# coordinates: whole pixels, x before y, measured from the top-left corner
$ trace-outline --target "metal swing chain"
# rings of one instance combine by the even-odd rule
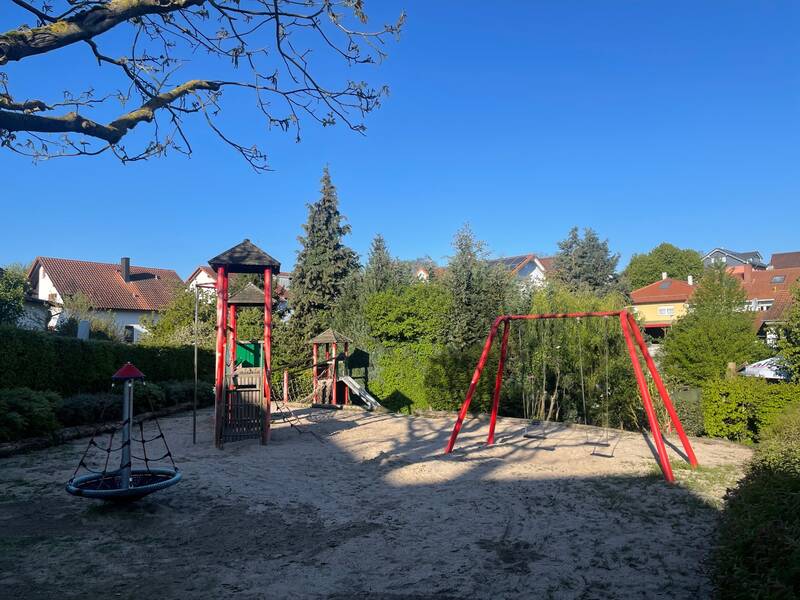
[[[609,398],[610,394],[609,359],[609,349],[608,326],[608,317],[604,317],[604,335],[605,357],[605,388],[604,417],[605,421],[604,424],[606,431],[606,443],[609,439],[609,434],[608,430],[609,426],[609,406],[610,402]]]
[[[579,316],[576,320],[576,328],[578,328],[579,358],[580,379],[582,404],[583,408],[584,426],[588,425],[587,412],[586,408],[585,387],[583,356],[583,342],[582,329],[580,329],[581,319]]]

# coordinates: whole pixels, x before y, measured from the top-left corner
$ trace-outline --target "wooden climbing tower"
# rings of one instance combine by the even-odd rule
[[[280,271],[280,263],[249,240],[249,238],[208,261],[217,275],[216,290],[217,308],[215,398],[215,418],[214,439],[216,447],[221,448],[226,441],[235,441],[257,437],[263,445],[269,441],[271,396],[270,392],[272,321],[272,275]],[[261,306],[264,310],[263,350],[259,367],[237,368],[236,360],[237,332],[236,324],[237,310],[239,306]],[[234,296],[229,298],[229,276],[234,273],[263,274],[264,290],[250,283]]]
[[[352,340],[332,329],[327,329],[310,341],[312,348],[312,355],[313,403],[337,405],[342,398],[345,404],[350,404],[350,390],[348,386],[339,384],[338,369],[340,363],[346,361]],[[320,356],[321,350],[324,356]]]

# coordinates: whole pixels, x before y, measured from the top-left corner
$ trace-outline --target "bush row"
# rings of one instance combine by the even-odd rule
[[[706,382],[702,389],[702,403],[703,427],[706,434],[715,437],[722,437],[741,442],[758,442],[762,430],[770,426],[778,414],[790,404],[800,403],[800,385],[784,383],[770,383],[760,378],[735,377],[724,379],[716,379]]]
[[[27,388],[0,389],[0,442],[13,441],[29,437],[48,436],[61,427],[87,425],[120,419],[122,409],[121,388],[114,392],[84,393],[73,395],[63,399],[55,392],[31,390]],[[149,412],[193,401],[194,381],[169,381],[160,383],[136,384],[134,392],[134,414]],[[198,382],[198,406],[207,406],[213,404],[214,396],[212,383]]]
[[[84,341],[73,338],[9,327],[0,327],[0,388],[29,388],[33,390],[52,390],[64,395],[108,391],[111,384],[111,376],[126,362],[131,361],[152,381],[179,380],[193,379],[193,347],[152,347],[103,341]],[[206,350],[200,350],[198,354],[199,379],[214,380],[214,353]]]
[[[775,417],[761,431],[762,441],[757,448],[755,457],[744,479],[728,496],[720,530],[715,559],[715,577],[719,597],[729,599],[772,598],[800,598],[800,511],[797,506],[800,495],[800,404],[795,403]]]

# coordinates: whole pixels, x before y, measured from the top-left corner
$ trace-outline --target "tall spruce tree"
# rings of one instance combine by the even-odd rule
[[[588,290],[603,294],[617,287],[619,282],[616,273],[616,269],[620,254],[611,254],[607,240],[600,240],[595,231],[590,228],[584,229],[583,237],[580,236],[578,228],[574,226],[570,231],[567,238],[558,243],[559,251],[555,258],[554,265],[558,278],[570,288]]]
[[[364,273],[363,286],[366,295],[389,290],[402,284],[402,275],[398,262],[392,258],[385,240],[381,234],[377,234],[373,240]]]
[[[298,254],[290,292],[290,304],[292,315],[290,320],[291,342],[295,353],[301,353],[307,341],[330,326],[331,312],[342,292],[346,280],[359,266],[357,254],[343,243],[343,238],[351,231],[339,210],[337,192],[331,180],[329,169],[325,167],[321,181],[321,199],[309,206],[308,221],[303,225],[304,235],[297,237],[302,246]]]

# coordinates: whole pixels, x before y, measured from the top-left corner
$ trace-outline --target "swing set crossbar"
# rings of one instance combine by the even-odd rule
[[[492,346],[501,326],[503,327],[500,345],[500,355],[493,394],[491,414],[487,444],[492,445],[495,439],[495,430],[507,351],[510,326],[512,321],[524,321],[558,319],[606,318],[614,317],[618,319],[634,372],[635,377],[658,455],[658,463],[667,482],[674,482],[674,476],[645,375],[641,365],[637,349],[641,354],[670,419],[672,425],[679,437],[692,468],[698,467],[698,461],[657,368],[648,350],[641,331],[633,315],[627,310],[612,311],[503,315],[496,318],[491,327],[446,448],[444,453],[451,453],[468,411],[475,391],[487,362]]]

